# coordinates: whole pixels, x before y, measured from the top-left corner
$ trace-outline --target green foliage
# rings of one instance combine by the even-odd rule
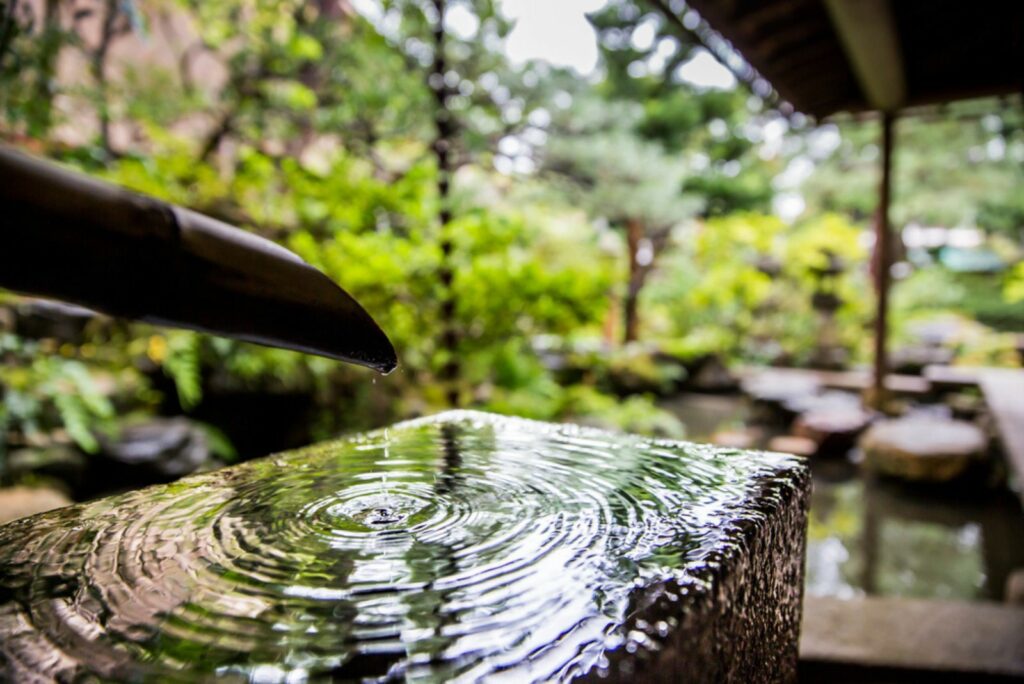
[[[953,273],[939,266],[931,266],[917,271],[895,288],[892,301],[892,325],[895,344],[916,343],[915,328],[922,323],[938,324],[955,331],[946,344],[954,351],[956,364],[971,365],[1019,366],[1013,334],[1001,333],[1000,330],[1020,330],[1024,324],[1024,313],[1019,306],[1001,299],[997,281],[987,277]]]
[[[685,437],[685,428],[678,418],[663,410],[658,409],[649,396],[639,395],[631,396],[624,399],[614,398],[585,386],[574,387],[570,392],[570,418],[576,421],[629,432],[679,439]]]
[[[1024,330],[1024,306],[1010,298],[1005,298],[1005,291],[997,278],[980,274],[960,274],[955,281],[963,288],[964,296],[958,307],[982,323],[997,329],[1008,331],[1017,331]],[[1011,287],[1013,282],[1013,274],[1010,278]]]
[[[690,172],[681,156],[667,152],[660,144],[637,139],[629,126],[636,118],[636,108],[623,104],[613,107],[606,104],[592,103],[600,112],[589,129],[574,131],[572,135],[555,136],[547,147],[545,165],[571,182],[566,188],[594,215],[618,227],[631,218],[656,227],[670,226],[683,221],[695,214],[701,205],[700,198],[684,194],[684,184]]]
[[[451,255],[442,255],[435,145],[436,99],[428,80],[434,62],[433,7],[427,0],[382,0],[365,18],[334,2],[157,0],[145,4],[117,3],[118,17],[131,20],[111,40],[141,35],[174,57],[157,63],[113,48],[99,65],[93,39],[51,0],[23,4],[6,49],[0,56],[0,136],[129,188],[204,212],[289,247],[352,293],[382,325],[398,348],[402,369],[386,379],[324,359],[186,332],[127,323],[89,332],[80,346],[4,336],[0,428],[15,441],[64,435],[88,450],[113,416],[174,405],[151,388],[170,378],[180,407],[197,413],[216,391],[304,393],[316,402],[315,435],[360,428],[448,406],[440,378],[451,354],[443,345],[441,263],[451,265],[461,404],[544,419],[588,421],[620,429],[680,436],[682,427],[647,395],[673,391],[683,375],[681,363],[663,363],[652,348],[686,361],[717,353],[732,361],[806,362],[822,333],[822,316],[811,307],[811,292],[835,294],[842,303],[834,319],[839,344],[863,360],[873,302],[860,223],[870,218],[876,199],[877,129],[854,122],[839,128],[839,145],[825,152],[788,137],[785,150],[809,158],[817,170],[803,188],[809,211],[792,226],[767,214],[783,159],[760,148],[762,123],[784,124],[744,90],[701,89],[678,78],[679,67],[696,54],[699,43],[644,2],[615,0],[593,15],[602,67],[594,82],[544,64],[512,65],[499,45],[512,28],[493,0],[452,0],[475,16],[475,29],[446,35],[447,116],[451,119]],[[977,224],[1020,239],[1020,113],[1004,109],[963,126],[900,120],[895,219]],[[1024,271],[1019,264],[1001,284],[924,268],[896,286],[893,309],[897,334],[917,317],[958,309],[994,326],[1020,329]],[[603,338],[596,352],[572,351],[577,376],[568,380],[542,364],[532,344],[541,335],[568,341]],[[617,348],[610,343],[617,315],[631,300],[643,309],[644,346]],[[1005,339],[980,328],[957,345],[964,357],[1006,363]],[[169,18],[191,28],[163,44],[159,23]],[[845,266],[837,279],[823,279],[820,272],[835,257]],[[230,448],[211,431],[211,441],[227,459]],[[654,30],[646,44],[635,34],[641,25]],[[117,135],[95,135],[104,118]]]
[[[834,319],[839,343],[855,356],[866,352],[863,331],[871,311],[870,292],[865,281],[866,253],[859,241],[860,230],[838,215],[825,215],[788,227],[776,217],[752,213],[740,213],[709,220],[692,232],[680,233],[652,286],[647,301],[661,334],[678,339],[674,346],[686,355],[696,355],[705,350],[753,360],[772,361],[784,357],[791,362],[804,362],[814,350],[821,332],[821,316],[812,308],[811,296],[814,291],[833,292],[842,303]],[[838,258],[844,270],[838,277],[827,281],[818,275],[831,258]]]
[[[174,380],[181,406],[187,410],[196,407],[202,398],[202,383],[200,359],[200,350],[201,338],[197,334],[185,332],[175,332],[167,336],[166,349],[162,359],[163,371]]]
[[[963,287],[952,273],[942,267],[930,267],[917,270],[908,278],[900,282],[893,292],[892,303],[895,314],[953,310],[962,305],[966,294]]]
[[[60,425],[77,445],[89,453],[98,449],[95,431],[108,427],[114,415],[113,405],[104,394],[85,364],[77,360],[41,354],[37,343],[26,341],[10,333],[1,333],[0,338],[0,357],[4,361],[0,368],[0,383],[3,387],[3,422],[7,430],[13,429],[29,438]]]
[[[958,226],[975,224],[985,230],[1004,233],[1019,241],[1024,229],[1024,206],[1019,189],[1024,177],[1024,131],[1020,106],[987,101],[952,104],[945,117],[903,117],[896,122],[894,164],[892,222],[899,227],[913,221],[926,225]],[[802,186],[809,213],[832,211],[853,215],[858,221],[872,217],[877,201],[880,132],[876,122],[849,122],[839,126],[840,143],[818,160],[814,171]]]
[[[54,99],[57,94],[55,74],[58,56],[62,48],[74,39],[73,35],[60,24],[58,3],[50,1],[42,3],[20,3],[14,8],[10,7],[11,0],[6,0],[1,10],[5,18],[12,9],[21,9],[22,18],[4,24],[6,42],[0,55],[0,120],[5,128],[22,131],[32,138],[44,137],[57,122],[54,110]]]
[[[725,215],[735,211],[768,211],[773,194],[771,183],[771,164],[756,155],[756,140],[751,134],[751,103],[755,109],[760,105],[743,89],[721,90],[699,88],[679,79],[678,68],[703,48],[697,38],[669,21],[652,4],[633,0],[620,0],[589,16],[598,34],[603,65],[608,75],[599,90],[605,98],[615,101],[626,100],[642,104],[642,113],[633,126],[641,139],[660,145],[666,151],[694,161],[700,160],[699,172],[688,175],[682,189],[688,195],[701,197],[699,208],[703,216]],[[637,33],[653,26],[653,37],[645,42],[636,42]]]
[[[204,434],[211,453],[225,462],[231,463],[237,459],[238,454],[233,444],[224,432],[215,426],[205,423],[197,422],[196,425]]]
[[[1024,301],[1024,261],[1018,263],[1011,269],[1006,278],[1004,288],[1004,299],[1009,304],[1016,304]]]

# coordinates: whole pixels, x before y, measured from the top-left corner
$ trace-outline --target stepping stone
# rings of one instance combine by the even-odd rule
[[[818,396],[822,388],[822,384],[813,373],[788,370],[767,369],[746,377],[742,382],[742,389],[752,400],[768,404],[781,405],[794,400]]]
[[[923,376],[929,381],[936,392],[959,391],[965,389],[977,388],[980,382],[978,369],[974,367],[964,367],[944,365],[927,365],[923,370]]]
[[[791,407],[794,402],[811,401],[822,393],[822,384],[813,373],[789,370],[766,369],[747,376],[741,383],[742,392],[750,398],[752,407],[752,417],[755,422],[767,424],[788,424],[795,414]]]
[[[686,388],[698,392],[719,393],[735,391],[740,383],[717,354],[712,354],[697,360],[692,364],[692,368],[684,383]]]
[[[805,463],[789,456],[650,439],[470,412],[451,412],[22,520],[0,528],[0,675],[9,681],[129,680],[198,680],[213,676],[244,681],[288,681],[309,679],[446,681],[453,679],[738,682],[795,681],[809,479]]]
[[[808,401],[801,404],[802,411],[794,423],[793,434],[812,440],[816,446],[812,453],[819,456],[844,456],[856,445],[857,439],[873,420],[873,414],[862,407],[859,400],[852,395],[840,392],[825,392],[819,402]]]
[[[988,445],[988,438],[981,429],[970,423],[924,414],[877,422],[864,434],[861,443],[867,465],[880,473],[913,481],[946,482],[964,473],[972,463],[983,458]]]

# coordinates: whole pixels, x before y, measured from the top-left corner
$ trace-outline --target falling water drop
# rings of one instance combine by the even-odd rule
[[[382,488],[382,495],[387,509],[390,509],[390,505],[388,481],[388,474],[387,463],[381,469],[382,478],[381,482]],[[385,427],[383,430],[383,458],[386,463],[390,456],[390,437],[389,428]]]

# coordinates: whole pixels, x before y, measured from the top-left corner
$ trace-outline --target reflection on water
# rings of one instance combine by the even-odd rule
[[[1017,497],[1004,490],[987,490],[969,484],[918,488],[892,480],[863,479],[855,466],[841,459],[812,460],[813,485],[807,554],[806,587],[809,593],[845,597],[872,594],[927,598],[1003,599],[1006,579],[1012,569],[1024,567],[1024,517]],[[742,396],[687,394],[662,403],[685,423],[690,439],[706,440],[719,430],[742,428],[748,418],[748,409]],[[772,434],[768,430],[762,435],[765,442]]]
[[[697,591],[706,566],[727,551],[730,533],[764,517],[751,500],[769,482],[791,485],[780,473],[795,466],[788,457],[749,454],[461,413],[316,447],[41,516],[0,528],[0,633],[13,636],[0,644],[3,659],[17,671],[71,679],[91,673],[119,679],[163,678],[183,668],[262,681],[295,680],[322,675],[350,678],[405,678],[428,681],[506,673],[512,681],[563,677],[590,669],[607,649],[623,643],[621,631],[631,592],[651,582],[671,577]]]
[[[860,477],[852,468],[824,467],[820,464],[814,468],[807,557],[806,588],[812,594],[846,597],[869,594],[927,598],[984,599],[1002,600],[1007,575],[1013,568],[1024,566],[1024,520],[1016,499],[1004,492],[909,487],[898,482]]]

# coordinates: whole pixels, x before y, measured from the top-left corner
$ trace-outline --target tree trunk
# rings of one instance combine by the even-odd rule
[[[639,263],[638,256],[640,247],[644,234],[644,228],[642,222],[637,219],[628,219],[627,224],[627,243],[629,258],[629,271],[628,284],[623,306],[624,320],[624,343],[637,341],[640,325],[638,305],[639,295],[645,281],[648,268]]]
[[[105,4],[105,11],[99,44],[92,55],[91,69],[97,90],[97,104],[99,127],[100,145],[107,159],[116,156],[112,147],[110,131],[111,125],[111,119],[109,109],[108,84],[106,72],[106,63],[112,41],[120,32],[117,26],[121,13],[117,0],[107,0]]]
[[[63,31],[60,24],[59,10],[60,0],[46,0],[43,6],[42,31],[36,39],[38,48],[38,62],[34,68],[34,81],[28,109],[31,113],[28,120],[30,136],[41,138],[48,133],[53,124],[53,102],[56,92],[55,65],[63,43]],[[11,20],[16,21],[12,14],[15,9],[11,9]],[[14,28],[8,25],[8,31],[13,32]]]

